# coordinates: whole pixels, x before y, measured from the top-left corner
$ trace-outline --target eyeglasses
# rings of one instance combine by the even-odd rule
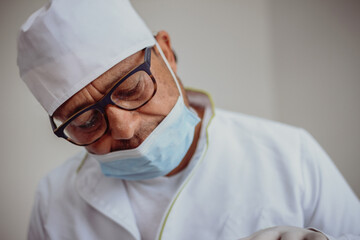
[[[89,145],[95,142],[103,136],[107,132],[109,125],[107,116],[105,112],[105,107],[109,104],[114,105],[124,110],[133,111],[143,106],[150,101],[155,94],[157,89],[156,81],[150,70],[151,56],[151,47],[145,48],[144,62],[129,72],[116,82],[101,99],[97,102],[77,112],[65,121],[58,124],[54,123],[59,120],[50,116],[50,121],[55,135],[63,138],[77,145],[84,146]]]

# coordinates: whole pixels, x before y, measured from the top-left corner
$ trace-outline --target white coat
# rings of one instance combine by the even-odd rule
[[[331,239],[360,239],[360,205],[359,201],[328,157],[312,137],[303,130],[277,123],[217,109],[215,116],[208,127],[208,144],[203,155],[178,191],[164,216],[163,222],[158,231],[158,239],[184,240],[193,239],[205,240],[218,239],[238,239],[249,235],[261,229],[279,225],[290,225],[304,228],[311,227],[320,230]],[[77,169],[86,154],[82,152],[53,171],[39,183],[30,224],[28,240],[52,239],[57,240],[71,239],[102,240],[122,239],[126,240],[141,239],[123,181],[123,180],[105,177],[102,173],[97,162],[88,158],[77,173]]]

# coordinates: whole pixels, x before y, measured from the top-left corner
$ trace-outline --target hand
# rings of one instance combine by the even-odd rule
[[[328,238],[323,234],[322,233],[311,230],[296,227],[284,226],[278,226],[276,227],[275,227],[264,229],[260,231],[256,232],[250,236],[240,239],[241,240],[328,240]]]

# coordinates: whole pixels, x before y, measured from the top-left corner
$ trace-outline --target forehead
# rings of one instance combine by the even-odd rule
[[[73,114],[85,107],[95,102],[101,98],[113,84],[127,73],[140,64],[144,61],[144,51],[142,50],[128,57],[117,64],[101,75],[70,98],[64,103],[54,112],[53,116],[60,118],[69,118]]]

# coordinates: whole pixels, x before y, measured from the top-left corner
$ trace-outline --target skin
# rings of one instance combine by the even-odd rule
[[[158,89],[156,95],[144,106],[134,111],[126,111],[112,105],[106,106],[106,113],[108,117],[109,125],[109,130],[96,142],[85,147],[90,152],[96,154],[105,154],[114,151],[135,148],[141,144],[146,138],[167,115],[174,105],[179,95],[175,82],[162,59],[157,49],[155,47],[151,56],[151,70],[157,82]],[[55,111],[54,117],[64,121],[77,111],[99,100],[114,82],[135,67],[143,62],[145,52],[141,51],[127,58],[119,63],[96,79],[73,96]],[[266,229],[259,231],[248,237],[241,240],[306,240],[326,240],[327,238],[321,233],[301,228],[280,226]],[[156,39],[175,74],[177,69],[175,58],[172,50],[170,38],[167,32],[162,31],[157,34]],[[199,137],[201,122],[195,127],[194,139],[188,151],[180,164],[166,176],[172,176],[183,170],[188,164],[195,151]],[[201,119],[205,110],[192,105]],[[185,103],[189,107],[189,102],[181,82],[180,83]]]
[[[157,82],[157,91],[154,97],[144,106],[134,111],[127,111],[112,105],[108,105],[105,110],[109,121],[109,129],[99,140],[92,144],[85,147],[90,153],[99,154],[104,154],[120,150],[135,148],[141,144],[146,138],[167,115],[175,104],[179,96],[179,92],[175,82],[170,72],[162,59],[158,50],[154,46],[151,56],[151,70]],[[140,64],[144,61],[144,51],[140,51],[123,60],[93,81],[73,96],[55,111],[54,117],[64,121],[77,111],[101,99],[113,83],[132,69]],[[170,37],[167,32],[162,31],[157,34],[156,39],[172,69],[176,75],[177,67],[171,45]],[[196,148],[201,124],[199,123],[196,127],[194,135],[194,139],[187,153],[179,165],[166,176],[174,175],[184,169],[188,164]],[[186,106],[190,106],[182,85],[181,88]],[[201,119],[204,111],[194,107]]]

